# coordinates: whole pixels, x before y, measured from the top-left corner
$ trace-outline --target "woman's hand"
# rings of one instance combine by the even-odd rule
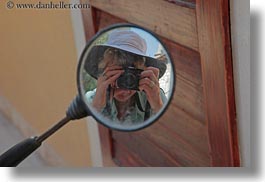
[[[92,103],[93,107],[99,111],[99,112],[106,106],[106,102],[107,90],[109,86],[110,85],[114,85],[116,80],[124,71],[121,66],[107,66],[102,75],[98,77],[97,84],[97,88],[95,96]]]
[[[159,111],[162,108],[163,104],[162,100],[160,96],[160,88],[158,79],[159,77],[159,69],[154,67],[147,67],[141,74],[141,79],[139,83],[139,88],[141,91],[145,91],[146,95],[152,109],[155,113]]]

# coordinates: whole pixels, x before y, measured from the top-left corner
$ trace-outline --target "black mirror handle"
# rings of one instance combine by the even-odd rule
[[[40,143],[37,139],[37,137],[33,137],[26,139],[19,143],[15,145],[0,156],[0,166],[3,167],[15,167],[22,161],[32,153],[38,148],[41,146],[41,141]]]
[[[71,120],[79,119],[85,117],[89,115],[85,108],[86,107],[79,95],[77,95],[75,99],[72,102],[66,112],[66,117],[61,120],[53,126],[48,130],[38,137],[32,137],[25,140],[17,144],[8,150],[0,156],[0,167],[15,167],[27,157],[37,149],[41,146],[42,142],[45,140]]]

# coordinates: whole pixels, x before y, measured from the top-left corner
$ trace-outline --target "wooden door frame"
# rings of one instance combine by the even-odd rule
[[[201,59],[202,78],[205,103],[206,122],[208,127],[209,143],[210,143],[211,163],[212,166],[240,166],[240,161],[238,145],[238,139],[236,119],[236,111],[234,91],[233,69],[230,30],[229,0],[196,0],[196,8],[194,11],[196,20],[198,45],[190,48],[199,52]],[[111,130],[101,126],[99,126],[102,149],[103,160],[104,166],[116,166],[112,160],[112,147]],[[91,5],[91,9],[82,9],[83,22],[87,41],[96,33],[97,27],[94,26],[96,21],[95,12],[95,8],[101,8]],[[187,47],[185,40],[180,37],[180,41]],[[82,3],[91,3],[87,0],[81,0]],[[112,12],[106,9],[102,9],[102,10],[112,14]],[[139,22],[131,22],[137,24]],[[119,0],[114,1],[119,3]]]
[[[212,159],[212,166],[239,166],[240,164],[238,145],[238,140],[236,120],[236,111],[234,89],[232,55],[230,25],[230,17],[229,0],[196,0],[196,9],[199,44],[199,50],[201,57],[202,76],[204,92],[206,116],[208,125],[208,129]]]

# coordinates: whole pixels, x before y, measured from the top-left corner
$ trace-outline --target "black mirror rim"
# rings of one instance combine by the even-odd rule
[[[171,93],[169,99],[167,103],[160,113],[158,114],[154,120],[138,127],[134,128],[130,128],[126,129],[113,127],[101,121],[90,109],[86,104],[86,107],[85,107],[88,113],[90,113],[93,118],[99,123],[105,126],[106,127],[114,130],[128,132],[135,131],[146,128],[147,127],[156,122],[164,113],[168,108],[173,98],[174,93],[175,89],[176,78],[174,77],[176,76],[175,71],[174,64],[172,60],[172,58],[167,48],[164,44],[159,38],[158,35],[155,34],[151,31],[147,29],[137,25],[128,23],[119,23],[117,24],[113,24],[97,32],[89,41],[86,45],[79,59],[77,70],[77,82],[78,92],[81,99],[84,100],[84,97],[82,93],[80,74],[82,66],[82,61],[85,55],[87,50],[91,45],[100,35],[113,29],[116,28],[126,27],[137,28],[147,32],[156,38],[160,43],[166,51],[171,63],[173,75],[174,75],[173,80],[173,84],[171,89]]]

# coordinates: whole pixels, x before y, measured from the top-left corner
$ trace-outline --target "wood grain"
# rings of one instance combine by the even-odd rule
[[[177,82],[177,86],[174,95],[174,99],[171,106],[166,114],[161,120],[164,120],[157,130],[164,128],[165,141],[173,141],[168,145],[162,145],[160,150],[165,151],[172,152],[172,147],[178,149],[176,154],[169,155],[166,159],[163,159],[166,154],[156,153],[165,162],[152,158],[146,158],[150,150],[157,150],[157,146],[159,146],[161,142],[158,138],[150,138],[150,142],[146,141],[137,135],[130,134],[131,137],[136,138],[133,140],[125,137],[129,134],[122,134],[116,137],[117,132],[113,131],[111,136],[112,138],[113,157],[117,165],[126,166],[134,165],[135,166],[147,166],[152,165],[159,166],[179,166],[184,165],[209,166],[209,153],[207,133],[207,129],[204,122],[204,115],[201,79],[201,70],[199,57],[198,53],[166,39],[162,39],[168,49],[172,54],[173,61],[175,65]],[[125,21],[106,13],[98,10],[96,13],[96,29],[99,30],[111,24]],[[135,157],[139,158],[138,153],[138,149],[133,150],[129,147],[135,145],[143,145],[147,147],[141,154],[141,162],[137,163],[132,161]],[[176,155],[182,155],[182,153],[187,153],[187,155],[196,156],[202,161],[196,161],[196,159],[189,157],[183,158],[180,164],[179,162],[180,158],[176,158]],[[109,144],[105,144],[103,140],[102,145],[105,151],[104,153],[110,156],[109,152],[107,152]],[[144,133],[148,136],[152,136],[153,130],[146,130]],[[182,142],[176,143],[175,138],[177,135]],[[108,133],[108,131],[101,128],[102,132]],[[131,146],[126,146],[127,142]],[[186,146],[182,144],[186,142]],[[169,136],[168,133],[172,133]]]
[[[192,145],[188,144],[183,138],[174,134],[170,133],[167,128],[163,127],[158,123],[156,123],[144,131],[140,131],[132,133],[126,134],[128,133],[116,132],[113,133],[113,140],[119,142],[120,142],[136,155],[147,165],[152,166],[161,166],[165,167],[176,166],[210,166],[210,159],[209,155],[202,152],[198,150]],[[123,165],[127,165],[125,160]],[[120,150],[118,147],[115,151]]]
[[[128,22],[120,18],[113,16],[108,13],[98,10],[96,12],[96,18],[97,18],[96,20],[97,24],[96,22],[97,29],[98,31],[110,25],[118,23],[128,23]]]
[[[157,123],[141,131],[127,133],[112,131],[101,126],[99,128],[104,161],[104,165],[111,166],[115,165],[113,161],[120,166],[240,166],[237,138],[236,115],[235,110],[232,65],[229,24],[229,9],[228,0],[196,0],[196,11],[190,7],[181,6],[161,0],[155,1],[148,0],[144,1],[104,0],[91,0],[90,22],[93,22],[93,28],[95,32],[113,23],[128,22],[138,24],[163,36],[162,40],[172,55],[176,73],[176,87],[171,105]],[[188,0],[188,2],[195,3],[195,0]]]
[[[180,108],[184,111],[189,115],[193,117],[202,123],[206,123],[205,122],[204,104],[202,87],[192,85],[192,84],[179,75],[177,75],[175,79],[176,79],[176,84],[175,91],[173,96],[174,98],[172,101],[171,106],[175,106]]]
[[[229,23],[229,0],[198,0],[196,12],[197,14],[198,34],[199,40],[199,51],[201,55],[202,77],[204,88],[204,94],[209,136],[212,158],[212,166],[239,166],[239,157],[237,140],[236,121],[235,103],[233,83],[232,61],[230,40]]]
[[[83,21],[85,36],[87,41],[91,39],[93,37],[96,32],[94,24],[95,24],[95,17],[94,13],[95,11],[93,7],[85,9],[81,9],[81,10]],[[89,4],[89,0],[81,0],[80,3],[85,4]]]
[[[144,160],[145,166],[151,166],[155,167],[162,166],[181,166],[177,162],[168,152],[163,150],[159,148],[150,140],[149,140],[145,137],[143,137],[143,132],[139,131],[141,132],[128,133],[116,132],[113,133],[113,137],[118,139],[119,140],[114,140],[115,142],[120,143],[124,146],[130,151],[134,153],[134,155],[137,155],[137,158]],[[122,166],[126,166],[128,162],[124,160],[120,165]],[[116,151],[121,149],[120,148],[116,148],[115,152]],[[123,156],[118,156],[121,157]]]
[[[155,130],[153,126],[143,131],[141,137],[138,132],[136,133],[122,133],[118,136],[116,131],[111,132],[107,129],[100,126],[101,140],[103,152],[106,158],[104,164],[109,167],[111,155],[117,165],[124,166],[186,166],[190,165],[201,166],[209,166],[210,156],[209,158],[208,137],[207,129],[204,121],[205,119],[203,104],[203,99],[201,75],[201,70],[199,53],[190,49],[184,47],[167,39],[160,37],[168,49],[172,54],[173,61],[175,65],[176,73],[177,85],[172,103],[165,115],[158,121],[160,123]],[[94,14],[96,15],[95,27],[97,31],[109,25],[116,23],[125,22],[125,21],[100,10],[96,10]],[[151,135],[157,130],[162,130],[164,136],[159,137]],[[150,150],[154,151],[153,157],[149,156]],[[165,141],[168,145],[162,145]],[[139,147],[130,148],[135,145]],[[139,162],[134,158],[139,158]],[[178,157],[183,155],[185,157]]]
[[[114,149],[112,135],[112,131],[107,128],[104,126],[100,124],[98,126],[99,130],[101,146],[102,146],[101,148],[103,163],[105,167],[111,167],[116,166],[116,165],[112,159],[113,159],[113,151]]]
[[[139,157],[137,154],[132,151],[121,142],[119,141],[117,142],[113,141],[113,147],[119,150],[115,150],[113,156],[113,160],[118,166],[129,167],[149,167],[149,165],[144,161],[140,158]]]
[[[165,38],[160,37],[161,41],[163,42],[170,53],[173,59],[174,60],[172,60],[175,66],[176,70],[176,74],[179,75],[184,78],[192,84],[195,84],[196,86],[200,86],[202,87],[201,66],[200,59],[200,55],[199,53],[188,48],[184,47],[177,43]]]
[[[196,0],[165,0],[176,5],[189,8],[194,9],[195,9],[196,5]]]
[[[122,17],[126,21],[143,26],[173,41],[190,48],[194,50],[198,50],[198,41],[196,25],[196,19],[195,10],[193,9],[182,7],[175,5],[163,0],[155,0],[157,1],[149,0],[142,1],[138,0],[134,1],[116,0],[115,1],[109,0],[90,0],[91,7],[95,7],[101,10],[117,17]]]
[[[199,150],[206,154],[209,154],[209,149],[208,130],[207,126],[203,124],[199,121],[195,119],[191,116],[181,109],[173,106],[168,109],[168,110],[162,117],[158,122],[161,126],[167,128],[168,132],[174,134],[172,135],[176,135],[184,140],[190,145],[191,145],[197,150]]]
[[[184,110],[185,112],[193,117],[200,122],[205,123],[204,102],[202,84],[201,70],[200,57],[199,53],[190,49],[184,47],[167,39],[161,39],[167,48],[171,55],[173,63],[175,67],[175,73],[176,85],[174,94],[174,98],[172,102],[172,106],[176,106]]]

